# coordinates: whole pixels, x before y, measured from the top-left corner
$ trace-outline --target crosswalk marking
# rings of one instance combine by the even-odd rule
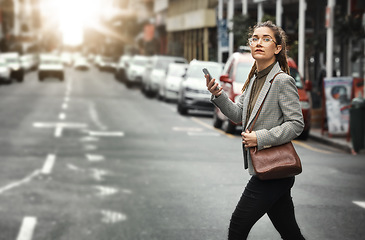
[[[41,171],[42,174],[49,174],[53,171],[52,170],[56,157],[56,155],[52,154],[49,154],[47,157],[45,162]]]
[[[18,234],[17,239],[18,240],[30,240],[32,239],[34,230],[37,223],[37,219],[34,217],[28,217],[24,217],[24,218],[22,222],[21,228]]]
[[[363,208],[365,208],[365,201],[353,201],[353,203]]]

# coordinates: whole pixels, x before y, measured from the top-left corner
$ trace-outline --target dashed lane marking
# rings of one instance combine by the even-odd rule
[[[63,103],[62,106],[63,111],[64,110],[68,109],[68,104],[67,103]]]
[[[1,194],[7,191],[20,186],[31,181],[32,179],[40,174],[40,170],[38,169],[37,169],[29,175],[23,179],[18,181],[13,182],[1,188],[0,189],[0,194]]]
[[[122,132],[115,132],[99,131],[89,131],[89,135],[92,136],[109,137],[123,137],[124,135],[124,133]]]
[[[365,201],[353,201],[353,203],[363,208],[365,208]]]
[[[190,118],[197,123],[209,129],[216,131],[229,137],[230,138],[235,138],[235,136],[231,134],[225,132],[219,129],[215,128],[212,126],[202,121],[195,117]]]
[[[98,181],[104,181],[104,176],[108,175],[110,173],[105,170],[99,169],[91,169],[92,175],[93,178]]]
[[[98,194],[97,195],[101,196],[101,197],[113,195],[117,193],[118,193],[118,189],[113,187],[101,186],[96,186],[94,187],[98,190]]]
[[[20,230],[16,239],[17,240],[30,240],[32,239],[34,230],[37,223],[37,219],[36,218],[31,216],[26,216],[28,217],[24,217]]]
[[[60,113],[59,115],[59,119],[62,120],[66,119],[66,114],[64,113]]]
[[[105,157],[101,155],[86,154],[86,156],[88,160],[88,161],[93,162],[97,162],[104,161],[105,159]]]
[[[101,210],[101,214],[103,215],[102,222],[107,223],[113,224],[118,222],[127,220],[127,216],[125,214],[108,210]]]
[[[173,131],[176,131],[189,132],[187,131],[192,132],[202,132],[203,130],[202,128],[190,127],[173,127]]]
[[[96,150],[97,148],[97,146],[90,144],[88,144],[84,146],[84,149],[87,150]]]
[[[87,124],[80,123],[64,122],[51,122],[47,123],[41,122],[37,122],[33,123],[33,126],[37,128],[55,128],[54,136],[57,138],[61,137],[64,128],[69,128],[73,129],[82,128],[86,128],[87,126]]]
[[[45,162],[41,171],[41,173],[47,175],[51,173],[52,171],[52,169],[56,159],[56,155],[54,154],[49,154],[47,157]]]

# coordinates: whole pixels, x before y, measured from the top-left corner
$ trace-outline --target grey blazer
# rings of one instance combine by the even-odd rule
[[[247,124],[245,122],[251,89],[255,78],[253,78],[247,88],[242,94],[237,102],[233,103],[224,91],[218,98],[212,96],[211,101],[216,106],[232,121],[237,123],[242,122],[242,126],[249,128],[261,105],[267,92],[268,94],[253,129],[257,137],[258,151],[272,146],[279,145],[289,142],[300,135],[304,127],[304,123],[297,88],[295,84],[295,80],[289,75],[285,73],[278,74],[274,81],[270,89],[271,81],[275,74],[282,71],[278,62],[276,63],[268,75],[257,100]],[[255,175],[250,157],[248,152],[247,157],[249,173]]]

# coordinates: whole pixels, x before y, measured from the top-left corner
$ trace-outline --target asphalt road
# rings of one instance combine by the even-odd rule
[[[28,73],[23,83],[0,86],[0,145],[1,157],[0,180],[0,240],[85,240],[221,240],[226,239],[230,216],[249,178],[248,172],[244,171],[239,134],[229,135],[213,128],[211,115],[195,111],[188,116],[179,116],[174,103],[167,103],[144,97],[138,88],[127,89],[123,83],[115,80],[112,74],[94,69],[82,72],[68,68],[64,83],[52,78],[39,83],[35,72]],[[354,156],[333,148],[309,140],[294,142],[303,163],[303,173],[297,177],[292,193],[298,222],[307,239],[351,240],[364,239],[365,231],[365,196],[365,154]],[[281,239],[268,218],[264,216],[253,228],[248,239]]]

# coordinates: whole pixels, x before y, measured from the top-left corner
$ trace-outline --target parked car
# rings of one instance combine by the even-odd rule
[[[24,79],[24,71],[21,65],[20,57],[19,53],[15,52],[7,52],[9,53],[4,53],[0,54],[0,56],[4,58],[7,64],[11,70],[11,78],[13,78],[17,80],[18,82],[22,82]]]
[[[64,66],[61,60],[57,55],[47,54],[42,54],[40,57],[40,63],[38,69],[38,77],[39,81],[43,81],[45,78],[49,77],[53,77],[57,78],[61,81],[65,80],[64,79]]]
[[[167,101],[173,100],[177,100],[178,98],[179,88],[187,69],[189,65],[188,64],[176,63],[170,63],[168,67],[168,68],[166,76],[162,89],[162,97]]]
[[[7,64],[6,60],[4,58],[0,57],[0,81],[1,83],[10,84],[12,82],[11,75],[11,70]]]
[[[98,65],[97,65],[100,71],[111,71],[111,72],[115,71],[116,67],[116,64],[112,57],[102,56],[99,60]]]
[[[250,53],[234,53],[227,61],[221,76],[220,81],[222,87],[232,101],[235,102],[241,94],[241,90],[254,62],[254,60]],[[295,79],[301,105],[305,126],[303,131],[299,138],[303,139],[307,139],[310,129],[310,122],[311,116],[310,111],[311,107],[308,95],[306,91],[311,91],[311,85],[309,81],[304,84],[303,80],[298,73],[297,67],[293,59],[289,58],[288,61],[291,76]],[[230,121],[216,106],[213,115],[213,126],[217,128],[221,128],[228,133],[233,133],[236,129],[237,126],[241,126],[241,123],[235,123]]]
[[[37,58],[35,54],[27,54],[20,56],[20,60],[22,68],[23,68],[24,72],[29,72],[27,71],[35,70],[37,67]]]
[[[171,63],[188,63],[188,62],[185,58],[181,57],[169,56],[156,55],[151,57],[149,64],[147,66],[144,77],[143,76],[142,88],[143,92],[147,95],[151,96],[155,96],[157,94],[161,94],[161,88],[165,78],[168,65]]]
[[[305,140],[308,138],[311,126],[311,102],[309,96],[307,92],[310,92],[312,89],[312,85],[310,81],[308,80],[304,81],[303,78],[298,71],[298,69],[297,65],[293,59],[289,58],[288,59],[288,63],[290,70],[290,75],[295,79],[298,90],[299,98],[302,110],[302,112],[304,120],[304,125],[305,123],[304,129],[299,138]]]
[[[207,68],[211,74],[214,79],[221,75],[222,69],[222,64],[215,62],[192,60],[189,65],[183,80],[180,85],[177,105],[177,109],[180,114],[184,115],[188,114],[188,110],[192,109],[199,110],[209,111],[213,111],[214,107],[210,100],[211,94],[207,89],[206,84],[202,70],[203,68]]]
[[[130,55],[125,55],[121,56],[117,64],[115,73],[115,77],[117,80],[124,81],[126,80],[126,72],[132,58],[132,56]]]
[[[225,64],[222,74],[219,78],[220,84],[223,89],[227,94],[230,99],[235,102],[241,94],[241,90],[251,69],[253,65],[254,61],[250,53],[241,53],[237,52],[232,54]],[[241,123],[237,124],[231,121],[221,112],[219,108],[215,107],[213,115],[213,126],[217,128],[221,128],[228,133],[232,133],[236,130],[236,126],[241,126]]]
[[[149,57],[140,55],[136,55],[132,57],[129,67],[127,68],[126,77],[127,75],[126,82],[127,87],[131,87],[134,84],[140,84],[142,83],[142,79],[144,75],[146,69],[146,65],[148,64]]]
[[[77,70],[89,70],[90,66],[90,64],[89,63],[85,57],[77,57],[74,62],[74,68]]]

